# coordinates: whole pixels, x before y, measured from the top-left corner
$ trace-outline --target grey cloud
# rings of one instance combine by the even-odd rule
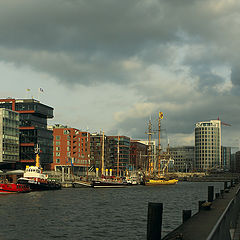
[[[231,80],[234,85],[240,86],[240,66],[233,66],[231,70]]]
[[[164,65],[172,63],[176,57],[169,51],[164,50],[172,44],[179,47],[200,42],[205,48],[205,44],[216,44],[221,47],[229,43],[228,33],[234,35],[229,28],[229,22],[235,19],[234,13],[239,9],[239,4],[234,4],[235,9],[231,7],[223,11],[214,10],[220,3],[214,5],[214,1],[181,1],[180,5],[178,1],[155,0],[151,1],[140,0],[125,0],[119,1],[107,0],[95,1],[83,0],[59,0],[49,1],[45,0],[39,1],[28,0],[16,1],[1,1],[0,6],[0,46],[5,49],[5,55],[1,55],[1,60],[16,62],[17,57],[12,50],[25,50],[28,54],[23,54],[21,60],[22,64],[30,65],[36,70],[47,72],[57,77],[63,82],[90,84],[96,78],[100,81],[126,82],[135,80],[113,61],[122,61],[135,56],[139,57],[145,65],[154,64]],[[231,41],[236,43],[239,37],[236,33]],[[212,55],[213,61],[217,62],[216,55]],[[206,59],[207,51],[201,56]],[[48,52],[43,59],[42,52]],[[31,61],[39,54],[38,60]],[[231,63],[228,55],[227,60]],[[188,65],[187,60],[183,63]]]
[[[211,97],[203,95],[199,98],[192,98],[188,97],[188,101],[192,101],[192,104],[190,104],[184,108],[181,107],[181,102],[176,103],[176,110],[171,110],[159,104],[159,109],[164,112],[164,116],[163,129],[165,129],[165,134],[174,134],[179,133],[186,134],[190,134],[194,131],[195,123],[202,121],[206,121],[216,119],[219,117],[221,121],[231,124],[234,128],[236,132],[236,128],[240,132],[239,121],[239,117],[235,113],[240,111],[239,101],[237,96],[213,96]],[[147,137],[145,133],[147,129],[147,123],[149,118],[133,118],[128,118],[116,125],[116,129],[117,128],[125,129],[126,132],[131,134],[135,138],[141,138],[146,139]],[[155,129],[157,129],[157,111],[152,113],[152,121],[155,125]],[[179,106],[179,110],[177,110],[177,106]],[[231,128],[227,130],[231,131]]]

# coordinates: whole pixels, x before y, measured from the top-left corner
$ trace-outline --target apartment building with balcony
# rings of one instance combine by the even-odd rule
[[[51,165],[51,169],[56,171],[59,170],[61,171],[62,167],[72,167],[75,174],[82,175],[86,174],[90,165],[90,133],[81,131],[75,128],[70,128],[65,126],[57,125],[53,127],[53,162]]]

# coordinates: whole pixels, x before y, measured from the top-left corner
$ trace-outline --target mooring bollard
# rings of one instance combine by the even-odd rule
[[[198,204],[198,210],[199,212],[202,208],[202,204],[206,202],[207,201],[199,201]]]
[[[190,210],[183,210],[182,213],[182,222],[184,223],[185,222],[190,218],[191,218],[192,211]]]
[[[214,186],[208,186],[208,202],[212,202],[214,198]]]
[[[147,240],[161,240],[162,221],[163,205],[162,203],[155,203],[149,202],[148,205],[148,212],[147,231]]]
[[[224,196],[224,190],[220,190],[220,193],[222,199]]]

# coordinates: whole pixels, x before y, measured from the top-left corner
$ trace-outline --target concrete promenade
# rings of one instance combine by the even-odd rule
[[[175,240],[179,239],[190,240],[206,240],[214,227],[225,210],[230,202],[235,196],[240,186],[240,183],[231,188],[229,192],[224,192],[223,197],[216,198],[212,203],[211,210],[201,210],[189,219],[183,224],[163,238],[163,240]],[[235,235],[233,239],[239,239],[240,227],[240,222],[238,222],[237,227],[233,232],[233,234],[235,230]],[[238,217],[238,221],[240,220]],[[235,213],[238,214],[240,213]]]

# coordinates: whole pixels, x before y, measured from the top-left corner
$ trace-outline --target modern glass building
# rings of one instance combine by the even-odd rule
[[[53,118],[53,108],[43,104],[38,101],[34,99],[0,99],[0,108],[10,109],[19,113],[20,115],[20,124],[19,128],[20,132],[20,162],[24,165],[35,164],[35,148],[38,144],[41,150],[40,159],[42,167],[46,169],[50,167],[50,163],[52,163],[53,159],[53,140],[52,131],[47,129],[47,119]]]
[[[195,131],[195,155],[196,169],[199,170],[207,170],[218,169],[223,168],[223,164],[221,156],[221,121],[219,120],[211,120],[209,121],[203,122],[199,122],[196,124]]]
[[[193,146],[182,146],[178,147],[170,147],[170,153],[171,157],[174,161],[174,169],[175,171],[186,172],[192,172],[194,169],[195,147]]]
[[[231,147],[226,147],[222,146],[221,149],[221,157],[223,165],[224,170],[230,170],[231,166],[230,167],[231,163]]]
[[[0,109],[0,164],[11,163],[15,163],[19,161],[19,113],[6,109]]]
[[[131,165],[130,164],[130,138],[125,136],[107,136],[108,140],[110,152],[109,162],[109,166],[112,166],[113,170],[113,175],[117,175],[117,164],[119,158],[119,172],[120,176],[124,176],[126,172],[127,169],[129,171],[133,170]]]

